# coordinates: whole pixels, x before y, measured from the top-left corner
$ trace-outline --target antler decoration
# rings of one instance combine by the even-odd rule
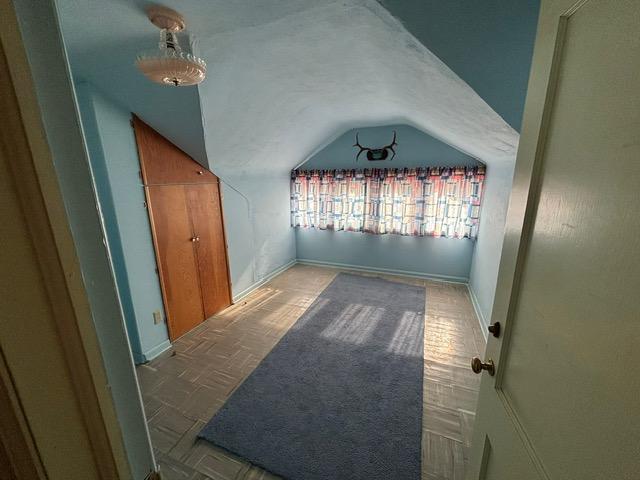
[[[371,150],[366,147],[363,147],[359,142],[359,133],[356,133],[356,143],[352,146],[354,147],[358,147],[359,149],[359,151],[356,157],[356,161],[358,161],[359,157],[360,156],[362,152]]]
[[[386,151],[386,150],[390,150],[393,154],[390,160],[391,161],[395,157],[396,153],[394,147],[398,145],[396,141],[397,135],[395,129],[393,133],[394,133],[392,143],[382,148]]]
[[[395,147],[399,144],[396,142],[397,134],[395,130],[393,132],[393,138],[391,143],[381,148],[375,149],[370,148],[362,146],[359,142],[359,133],[356,134],[356,143],[352,146],[360,148],[356,156],[356,162],[362,153],[366,152],[367,159],[370,161],[375,161],[386,160],[391,150],[392,154],[390,161],[395,157],[396,154]]]

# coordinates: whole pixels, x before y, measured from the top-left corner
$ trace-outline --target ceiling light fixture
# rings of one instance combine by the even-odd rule
[[[160,35],[159,49],[152,52],[142,53],[137,57],[135,64],[151,81],[165,85],[186,86],[198,84],[204,80],[206,73],[206,64],[204,60],[189,53],[183,51],[178,42],[177,32],[182,31],[185,27],[184,18],[177,12],[169,8],[161,6],[152,6],[147,9],[147,14],[150,21],[161,30]]]

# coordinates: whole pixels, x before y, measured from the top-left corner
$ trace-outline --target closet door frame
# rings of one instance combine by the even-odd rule
[[[228,251],[228,246],[226,230],[226,223],[225,219],[224,210],[222,188],[222,184],[219,177],[214,174],[216,179],[218,194],[220,212],[220,216],[222,229],[222,236],[224,245],[225,259],[227,281],[228,285],[229,297],[229,306],[234,305],[233,290],[232,288],[233,286],[231,278],[229,258]]]
[[[224,258],[229,297],[228,302],[229,307],[234,304],[229,260],[222,191],[220,179],[213,172],[197,163],[188,155],[157,132],[133,113],[131,123],[136,141],[140,169],[140,176],[144,193],[152,237],[156,262],[156,269],[163,299],[163,304],[167,318],[166,323],[170,341],[175,341],[178,337],[174,335],[167,296],[165,282],[162,271],[160,255],[152,211],[152,204],[149,194],[149,187],[164,186],[194,186],[212,184],[217,185],[222,238],[224,249]],[[176,149],[171,154],[172,160],[169,171],[165,171],[165,166],[161,166],[162,172],[151,167],[157,155],[153,153],[147,156],[144,149],[155,142],[163,143],[165,148]],[[203,312],[203,321],[207,319],[201,287],[201,296]],[[193,248],[196,262],[199,261],[197,248]],[[202,285],[199,265],[198,268],[198,283]],[[193,235],[198,235],[193,230],[193,220],[189,218]],[[190,172],[184,176],[180,169]],[[184,161],[184,166],[180,167],[181,157]]]

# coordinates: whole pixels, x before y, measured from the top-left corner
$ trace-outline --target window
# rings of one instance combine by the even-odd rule
[[[297,227],[364,232],[378,234],[388,233],[413,236],[431,236],[453,238],[477,238],[479,216],[485,171],[484,166],[478,167],[399,169],[386,169],[311,171],[293,171],[291,183],[291,225]]]

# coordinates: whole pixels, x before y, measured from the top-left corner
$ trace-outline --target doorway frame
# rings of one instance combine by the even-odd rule
[[[53,326],[58,334],[57,340],[64,353],[64,364],[50,366],[47,373],[58,387],[78,402],[74,417],[66,419],[68,425],[75,424],[87,435],[78,439],[81,448],[92,453],[79,468],[84,470],[86,479],[132,478],[112,397],[109,391],[104,366],[78,261],[52,159],[31,74],[12,0],[0,0],[1,43],[11,47],[1,50],[0,71],[6,79],[0,90],[0,99],[6,118],[5,134],[0,136],[0,154],[12,158],[11,181],[23,186],[17,201],[22,209],[33,214],[23,216],[29,229],[51,240],[43,251],[38,252],[37,260],[51,307],[51,316],[42,320]],[[511,199],[513,213],[508,220],[501,268],[510,273],[499,277],[498,286],[505,288],[504,295],[494,301],[494,320],[504,316],[513,284],[509,277],[517,277],[520,269],[516,263],[521,246],[523,224],[532,218],[526,211],[531,184],[537,180],[537,172],[527,172],[523,165],[518,174],[520,192],[516,200]],[[52,447],[46,443],[59,435],[53,429],[49,438],[37,438],[28,426],[44,418],[20,402],[20,396],[26,394],[16,387],[18,398],[12,405],[12,412],[26,421],[25,438],[32,441],[45,471],[59,467],[68,462],[67,458],[46,457],[43,452]],[[7,369],[13,380],[33,381],[16,358],[5,357]],[[535,111],[528,122],[528,129],[542,129],[542,115]],[[25,359],[34,354],[35,343],[20,345]],[[52,426],[60,423],[59,413],[45,412],[46,419]],[[534,159],[539,145],[526,145],[527,155]],[[39,336],[54,348],[53,340],[34,330],[34,340]],[[38,469],[37,457],[32,456],[29,462]],[[157,478],[157,473],[151,472],[149,478]],[[536,76],[544,76],[546,72],[536,72]],[[3,385],[7,385],[6,377],[2,377]],[[59,37],[51,40],[61,43]]]
[[[44,300],[39,303],[45,313],[37,318],[40,327],[29,329],[29,341],[12,342],[6,333],[25,318],[19,301],[7,302],[5,329],[0,347],[3,368],[0,377],[0,388],[11,401],[9,409],[0,415],[1,425],[12,423],[18,427],[2,439],[6,450],[22,445],[29,448],[19,456],[9,454],[15,473],[37,472],[35,478],[105,479],[134,479],[94,323],[91,308],[59,183],[50,142],[58,132],[47,131],[18,17],[17,6],[10,0],[0,0],[0,73],[5,79],[0,89],[0,102],[5,120],[0,136],[0,161],[9,172],[5,180],[6,206],[12,225],[29,234],[27,243],[34,255],[17,256],[11,265],[24,274],[33,275],[33,302],[39,302],[38,292],[44,292]],[[4,248],[10,252],[25,246],[25,237],[14,235],[8,226]],[[58,21],[53,1],[40,5],[40,13],[58,29]],[[159,479],[148,432],[146,431],[149,453],[153,467],[144,478]],[[66,57],[61,37],[54,35],[49,42]],[[72,86],[66,84],[62,94],[75,100]],[[43,351],[56,359],[40,366]],[[34,399],[44,400],[48,408],[36,408]],[[52,392],[52,397],[42,398],[43,387]],[[73,452],[72,456],[60,455],[60,451]],[[135,371],[131,363],[131,374],[135,377]]]

